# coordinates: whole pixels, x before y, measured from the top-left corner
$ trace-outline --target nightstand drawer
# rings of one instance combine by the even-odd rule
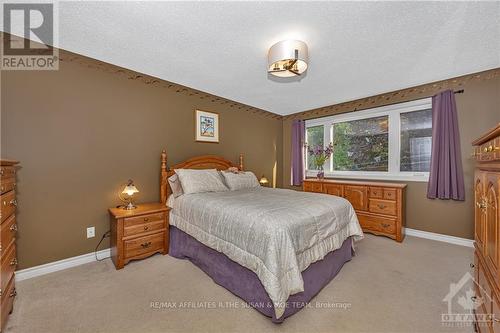
[[[165,232],[160,232],[155,234],[124,241],[124,257],[129,258],[136,257],[160,250],[164,247],[165,237]]]
[[[135,225],[147,223],[160,220],[163,220],[164,216],[164,213],[160,212],[162,213],[157,213],[138,216],[125,218],[124,221],[124,226],[125,228],[130,227]]]
[[[396,215],[397,214],[396,203],[392,201],[373,199],[369,199],[369,211],[375,213],[392,215]]]
[[[164,219],[160,219],[162,220],[158,220],[146,223],[140,224],[135,224],[127,227],[126,225],[124,228],[124,237],[128,236],[137,235],[143,233],[162,230],[165,228],[165,224]]]

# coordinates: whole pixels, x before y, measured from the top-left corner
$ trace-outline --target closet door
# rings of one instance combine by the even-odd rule
[[[496,283],[499,284],[498,276],[499,260],[499,216],[499,197],[498,195],[499,191],[500,173],[486,173],[486,184],[485,207],[484,209],[486,233],[485,246],[485,258]]]
[[[475,182],[474,180],[475,188],[475,200],[474,198],[475,206],[475,238],[476,244],[479,250],[484,254],[485,226],[485,198],[484,194],[485,190],[484,187],[484,183],[485,173],[478,170],[476,170],[475,175]]]

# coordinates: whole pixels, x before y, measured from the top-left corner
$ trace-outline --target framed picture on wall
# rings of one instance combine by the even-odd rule
[[[219,114],[213,112],[209,112],[200,110],[195,110],[195,140],[198,142],[204,142],[219,143]]]

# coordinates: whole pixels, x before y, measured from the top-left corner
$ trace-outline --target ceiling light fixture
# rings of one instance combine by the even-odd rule
[[[308,64],[308,50],[307,46],[304,42],[296,40],[284,40],[275,44],[269,49],[268,56],[268,73],[280,77],[287,77],[298,76],[302,74],[307,70]]]

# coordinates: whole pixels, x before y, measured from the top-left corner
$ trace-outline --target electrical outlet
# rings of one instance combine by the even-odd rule
[[[91,226],[93,227],[88,227],[87,230],[87,238],[91,238],[95,237],[95,227]]]

